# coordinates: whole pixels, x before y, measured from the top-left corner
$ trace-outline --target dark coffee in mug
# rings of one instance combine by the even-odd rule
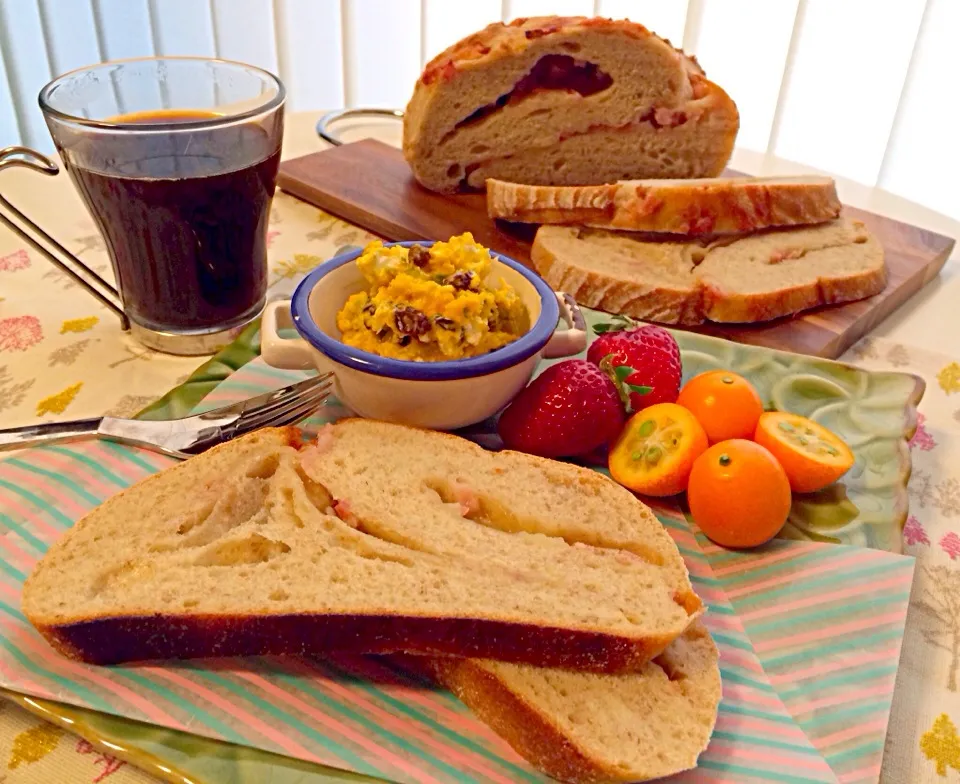
[[[154,330],[199,330],[245,322],[264,306],[267,275],[266,240],[270,207],[280,156],[279,139],[254,122],[225,128],[187,129],[187,125],[217,118],[215,111],[161,110],[111,117],[110,124],[136,126],[144,132],[112,138],[110,145],[99,145],[96,136],[86,135],[65,146],[57,141],[64,163],[104,237],[127,313],[135,322]]]

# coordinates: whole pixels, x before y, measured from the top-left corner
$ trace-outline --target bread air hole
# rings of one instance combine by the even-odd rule
[[[447,177],[459,180],[463,175],[463,169],[461,165],[457,163],[454,163],[449,166],[446,172]]]
[[[414,564],[412,560],[399,555],[394,555],[367,549],[361,546],[355,548],[355,554],[364,559],[397,564],[409,568],[413,568]]]
[[[687,675],[666,656],[658,656],[651,661],[656,664],[666,675],[671,682],[678,682],[686,680]]]
[[[453,482],[438,478],[425,480],[423,484],[439,496],[440,501],[460,509],[462,517],[484,526],[511,533],[527,530],[527,526],[522,525],[516,516],[503,505],[494,499],[474,493],[466,481],[458,478]]]
[[[283,541],[269,539],[255,532],[245,537],[219,543],[207,549],[196,556],[193,563],[202,566],[235,566],[247,564],[265,563],[272,559],[290,552],[292,548]]]
[[[188,515],[181,521],[176,530],[177,535],[184,535],[188,533],[196,527],[206,521],[212,513],[215,506],[215,500],[209,500],[209,501]]]
[[[465,519],[486,527],[508,533],[542,533],[553,528],[552,535],[575,547],[593,547],[600,554],[619,558],[621,563],[633,556],[652,565],[663,565],[663,555],[652,548],[642,548],[638,545],[632,548],[629,554],[612,547],[607,546],[582,531],[572,532],[565,530],[563,526],[528,517],[520,517],[499,500],[489,495],[481,494],[472,489],[468,478],[456,477],[453,481],[443,478],[426,478],[423,483],[426,488],[436,493],[439,502],[449,506],[451,514],[458,514]],[[609,569],[609,561],[598,559],[583,562],[582,569]],[[563,476],[547,474],[548,480],[559,484],[563,482]],[[679,595],[674,598],[678,604],[686,609],[686,597]],[[598,585],[588,583],[586,590],[598,590]],[[632,623],[637,623],[636,619],[626,619]]]
[[[271,478],[276,472],[279,466],[279,455],[273,454],[264,457],[252,464],[246,471],[246,476],[250,478],[263,479],[263,480]]]
[[[295,469],[310,502],[322,513],[333,504],[333,498],[329,491],[321,484],[317,482],[304,471],[302,467],[298,464]],[[285,494],[289,499],[289,505],[293,504],[292,492],[287,489]],[[302,527],[302,520],[297,527]]]
[[[119,583],[128,583],[147,580],[154,575],[155,567],[151,562],[130,559],[120,564],[106,569],[91,581],[89,596],[93,598],[98,596]]]
[[[550,54],[542,57],[535,63],[528,73],[515,83],[512,89],[501,95],[494,101],[479,108],[455,125],[454,130],[480,121],[511,103],[516,102],[533,93],[548,90],[558,90],[575,92],[584,97],[590,96],[608,89],[613,83],[613,78],[594,63],[577,60],[567,54]],[[568,51],[579,52],[579,45],[571,41],[560,45]],[[570,44],[576,49],[570,49]]]
[[[572,41],[565,41],[560,44],[560,47],[566,51],[573,54],[581,52],[582,47],[579,43]]]

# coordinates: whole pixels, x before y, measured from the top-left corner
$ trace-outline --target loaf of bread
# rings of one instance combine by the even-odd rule
[[[697,62],[635,22],[579,17],[539,17],[492,24],[448,48],[428,63],[416,85],[404,117],[403,150],[417,180],[431,190],[446,192],[483,187],[488,178],[531,184],[556,185],[599,184],[631,179],[712,177],[720,174],[728,161],[739,126],[737,107],[722,89],[707,79]]]
[[[826,177],[758,177],[623,181],[607,185],[562,186],[527,185],[491,179],[487,181],[486,199],[489,217],[516,222],[583,226],[695,236],[746,233],[768,228],[821,223],[838,218],[841,208],[833,179]]]
[[[554,289],[570,293],[582,305],[664,324],[695,325],[708,321],[731,323],[759,322],[789,315],[817,306],[852,301],[875,295],[884,289],[887,279],[883,248],[860,221],[841,218],[821,225],[767,231],[702,240],[666,240],[650,235],[577,227],[543,226],[538,229],[531,252],[534,267]]]
[[[474,659],[430,658],[426,664],[436,679],[452,691],[531,764],[555,778],[573,784],[609,784],[656,779],[696,767],[699,754],[706,748],[715,724],[722,691],[717,649],[705,627],[698,620],[660,655],[635,674],[601,675]]]
[[[293,429],[264,430],[228,443],[146,479],[115,496],[83,518],[48,551],[24,584],[23,613],[59,651],[91,663],[211,656],[343,652],[450,654],[610,672],[636,670],[687,629],[702,610],[675,545],[650,512],[628,492],[595,472],[515,453],[489,453],[465,439],[363,420],[349,420],[326,429],[316,443],[303,447]],[[109,542],[113,559],[102,559],[103,542]]]

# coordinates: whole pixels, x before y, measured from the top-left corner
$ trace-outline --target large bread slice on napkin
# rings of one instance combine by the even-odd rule
[[[118,494],[83,518],[49,550],[23,586],[23,612],[56,648],[71,656],[99,664],[144,659],[279,653],[318,654],[328,651],[379,653],[399,651],[481,657],[601,671],[633,670],[657,655],[689,626],[701,610],[676,547],[650,512],[628,492],[592,471],[517,454],[492,454],[461,438],[354,419],[327,429],[316,445],[302,447],[294,429],[264,430],[219,447],[151,477]],[[102,558],[107,542],[113,558]]]
[[[428,189],[444,192],[483,187],[487,178],[543,185],[577,185],[607,183],[626,179],[719,176],[729,158],[740,123],[736,106],[722,89],[707,79],[697,62],[635,22],[583,17],[538,17],[493,24],[453,45],[429,62],[417,83],[404,115],[403,150],[416,178]]]
[[[699,240],[665,240],[648,235],[588,228],[545,226],[538,229],[531,252],[532,265],[554,289],[570,293],[582,305],[664,324],[696,325],[705,321],[744,323],[770,320],[821,305],[848,302],[877,294],[885,287],[887,278],[882,245],[859,221],[841,218],[824,224]]]
[[[430,658],[418,667],[425,668],[536,767],[559,780],[576,784],[645,781],[695,768],[699,754],[706,748],[715,724],[722,691],[717,649],[705,627],[698,620],[660,655],[635,674],[602,675],[476,659]],[[402,661],[416,667],[411,656]]]
[[[594,227],[695,236],[745,233],[775,227],[823,223],[837,218],[842,208],[832,178],[804,176],[800,177],[754,177],[681,180],[634,180],[602,185],[570,186],[527,185],[490,179],[486,183],[486,197],[489,216],[515,222],[564,225],[581,225]]]

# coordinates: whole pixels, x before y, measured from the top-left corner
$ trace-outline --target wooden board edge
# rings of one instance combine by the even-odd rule
[[[877,327],[904,307],[932,281],[937,278],[948,260],[956,244],[956,240],[947,236],[929,232],[948,241],[939,253],[927,264],[918,270],[902,283],[899,290],[905,293],[901,301],[887,313],[879,309],[866,311],[824,347],[829,353],[822,356],[829,359],[836,359],[873,329]]]

